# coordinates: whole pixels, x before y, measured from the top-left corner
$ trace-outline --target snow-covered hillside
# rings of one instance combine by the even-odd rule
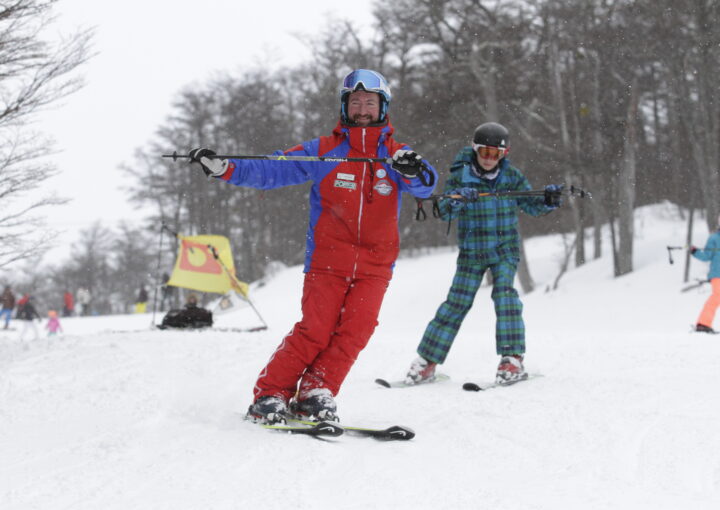
[[[64,319],[65,337],[37,340],[24,350],[14,332],[0,332],[0,509],[38,509],[376,509],[720,509],[720,336],[689,333],[709,289],[682,293],[682,264],[668,265],[666,244],[684,244],[685,227],[669,205],[638,210],[635,273],[615,280],[609,257],[566,273],[557,292],[544,292],[557,274],[563,244],[558,236],[528,240],[526,251],[538,290],[523,297],[528,340],[527,369],[543,376],[512,387],[471,394],[460,389],[463,381],[491,382],[499,358],[494,353],[494,318],[489,288],[483,286],[442,371],[452,378],[447,382],[407,389],[384,389],[372,384],[375,377],[400,378],[408,367],[425,326],[446,295],[454,269],[454,250],[398,262],[376,333],[349,376],[338,399],[341,419],[346,424],[411,426],[418,435],[411,442],[384,443],[350,436],[327,442],[265,431],[242,420],[256,375],[291,325],[298,319],[302,275],[300,267],[289,268],[252,294],[270,329],[257,333],[151,331],[149,315]],[[218,317],[220,327],[257,325],[249,309]],[[693,262],[692,277],[705,277],[706,265]],[[708,233],[698,224],[696,244],[703,244]]]

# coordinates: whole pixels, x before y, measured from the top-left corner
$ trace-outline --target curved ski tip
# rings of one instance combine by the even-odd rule
[[[478,385],[478,384],[470,382],[468,382],[463,384],[462,389],[468,391],[473,391],[477,392],[479,391],[483,391],[483,388]]]
[[[394,439],[397,440],[409,440],[414,438],[416,434],[413,430],[407,427],[401,426],[392,426],[385,431]]]
[[[379,385],[387,388],[391,388],[391,384],[387,380],[379,378],[377,378],[376,380],[375,378],[375,383]]]
[[[345,431],[341,426],[333,422],[327,421],[323,421],[311,428],[321,435],[335,437],[342,435]]]

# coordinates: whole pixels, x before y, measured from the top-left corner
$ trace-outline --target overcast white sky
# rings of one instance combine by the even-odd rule
[[[77,27],[95,27],[94,57],[83,69],[87,86],[38,118],[37,129],[54,137],[59,153],[53,158],[63,173],[49,182],[49,187],[73,201],[69,205],[53,209],[49,216],[49,225],[64,230],[61,241],[66,247],[76,238],[79,231],[99,218],[106,226],[114,227],[121,218],[138,219],[141,213],[132,209],[122,188],[130,183],[119,169],[120,164],[131,162],[134,150],[148,142],[170,111],[170,104],[180,89],[194,82],[202,83],[216,72],[242,70],[260,65],[278,67],[309,58],[309,50],[297,39],[296,34],[310,35],[326,26],[328,18],[356,20],[362,26],[370,26],[372,2],[340,2],[335,0],[292,1],[194,0],[130,0],[107,2],[95,0],[60,0],[56,9],[59,19],[53,30],[65,33]]]

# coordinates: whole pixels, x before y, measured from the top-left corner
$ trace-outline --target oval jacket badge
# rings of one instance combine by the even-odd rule
[[[386,180],[379,180],[375,185],[373,189],[379,194],[383,196],[387,196],[391,194],[393,190],[392,185]]]

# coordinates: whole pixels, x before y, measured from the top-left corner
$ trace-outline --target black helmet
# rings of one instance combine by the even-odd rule
[[[499,123],[491,122],[480,124],[475,130],[473,140],[473,145],[483,145],[508,149],[509,145],[509,131]]]

